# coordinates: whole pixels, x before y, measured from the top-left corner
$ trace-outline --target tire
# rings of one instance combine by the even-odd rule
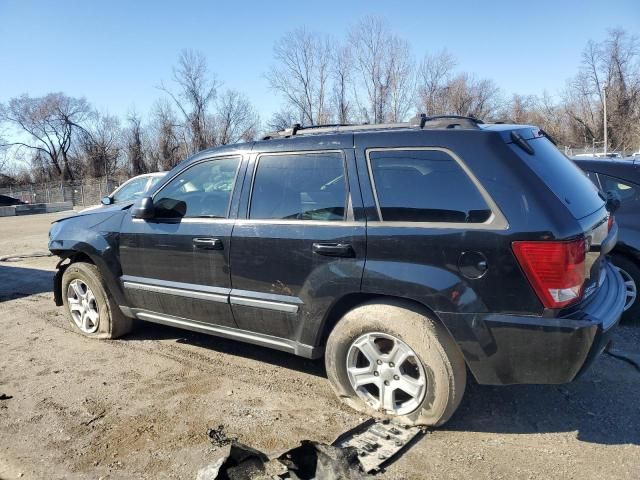
[[[628,257],[621,254],[612,254],[611,259],[612,263],[621,270],[621,274],[626,283],[628,291],[628,295],[631,295],[632,288],[635,293],[635,299],[631,305],[627,307],[622,317],[623,322],[628,323],[640,324],[640,298],[638,294],[638,290],[640,287],[640,266]]]
[[[328,339],[325,355],[325,362],[328,378],[336,394],[348,405],[358,411],[377,417],[395,418],[403,424],[414,425],[441,426],[451,417],[458,407],[463,396],[466,384],[466,367],[460,350],[449,334],[441,324],[418,309],[392,301],[366,303],[351,310],[338,322]],[[369,385],[355,389],[349,377],[354,372],[372,368],[372,364],[357,345],[365,346],[373,339],[379,351],[389,350],[379,367],[373,367],[377,371],[375,388]],[[419,380],[420,365],[426,381],[421,396],[403,403],[397,400],[409,397],[403,390],[398,391],[400,384],[408,375]],[[394,357],[393,350],[396,346],[404,348],[402,343],[415,355],[397,366],[388,360]],[[386,390],[383,384],[390,386],[393,391],[389,405],[394,405],[395,410],[391,411],[379,403],[383,394],[378,385]],[[389,376],[389,367],[397,375]],[[378,390],[378,403],[374,400]],[[420,382],[415,380],[412,389]],[[402,369],[406,374],[400,373],[397,369]],[[386,384],[382,377],[389,379]]]
[[[122,336],[130,332],[132,328],[133,320],[123,315],[118,306],[111,296],[97,267],[93,264],[82,262],[76,262],[67,267],[62,278],[62,295],[64,306],[66,310],[72,327],[74,331],[88,337],[102,339],[114,339]],[[91,310],[92,315],[83,316],[80,312],[85,312]],[[84,295],[78,294],[78,288]],[[84,291],[84,286],[89,289]],[[98,314],[96,318],[94,311]],[[74,307],[72,311],[71,303]]]

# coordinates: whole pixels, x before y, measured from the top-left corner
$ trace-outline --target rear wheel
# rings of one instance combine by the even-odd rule
[[[328,377],[335,391],[342,400],[354,409],[376,416],[397,417],[402,423],[437,426],[445,423],[458,407],[464,392],[466,381],[466,367],[458,347],[440,323],[430,318],[423,313],[393,302],[366,304],[348,312],[335,327],[328,339],[325,360]]]
[[[626,293],[626,298],[625,309],[622,318],[625,322],[634,323],[640,323],[640,299],[638,295],[638,288],[640,285],[640,266],[636,263],[625,256],[620,254],[614,254],[611,258],[612,262],[618,269],[625,283]]]
[[[76,262],[67,267],[62,278],[62,286],[63,302],[68,313],[71,325],[75,331],[89,337],[107,339],[117,338],[129,332],[132,327],[132,319],[124,316],[106,288],[102,276],[95,265],[83,262]]]

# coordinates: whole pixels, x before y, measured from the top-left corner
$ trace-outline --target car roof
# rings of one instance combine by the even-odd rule
[[[390,124],[358,124],[326,125],[303,127],[297,124],[288,129],[267,134],[263,139],[249,142],[213,147],[194,154],[181,162],[178,169],[212,156],[238,155],[253,152],[283,152],[295,150],[332,149],[340,149],[353,148],[359,138],[365,138],[377,135],[388,138],[389,135],[402,135],[439,136],[443,134],[463,137],[481,134],[494,135],[499,134],[507,144],[512,142],[511,133],[516,130],[524,140],[548,136],[544,131],[533,125],[494,123],[486,124],[472,117],[450,115],[430,117],[419,115],[409,121]]]

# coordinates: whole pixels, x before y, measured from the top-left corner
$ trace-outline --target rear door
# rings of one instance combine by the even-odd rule
[[[504,296],[502,285],[511,282],[512,278],[501,270],[501,243],[496,234],[507,228],[507,223],[499,210],[460,157],[448,148],[422,146],[432,142],[419,135],[387,134],[372,138],[368,135],[356,136],[356,155],[362,184],[364,203],[368,209],[367,238],[367,261],[363,279],[363,292],[391,294],[420,301],[436,311],[484,311],[486,307],[483,301],[497,303],[504,301],[495,297]]]
[[[317,333],[329,308],[339,297],[354,292],[359,292],[365,257],[365,224],[363,219],[355,220],[353,205],[361,205],[352,150],[312,148],[286,150],[286,141],[281,151],[256,153],[249,166],[243,188],[241,210],[232,235],[230,303],[239,328],[255,332],[284,338],[308,345],[315,345]]]

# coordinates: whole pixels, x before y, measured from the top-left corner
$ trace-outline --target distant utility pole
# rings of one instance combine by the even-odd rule
[[[607,119],[607,109],[606,94],[607,84],[605,83],[602,88],[603,92],[603,98],[604,120],[604,153],[606,157],[607,152],[608,142]]]

